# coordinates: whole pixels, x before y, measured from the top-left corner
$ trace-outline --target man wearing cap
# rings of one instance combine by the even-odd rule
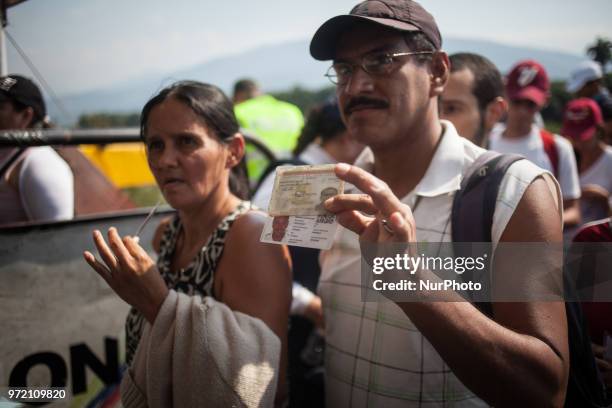
[[[23,148],[0,148],[0,224],[28,221],[44,221],[68,219],[72,217],[74,212],[74,202],[73,175],[68,165],[50,146]],[[21,130],[41,127],[45,119],[46,111],[44,100],[38,87],[29,79],[19,75],[11,75],[0,78],[0,130]]]
[[[442,40],[434,18],[416,2],[405,0],[375,0],[360,3],[347,15],[336,16],[322,25],[311,40],[310,53],[317,60],[333,60],[327,75],[335,84],[343,119],[351,135],[368,146],[353,166],[336,165],[336,174],[360,189],[347,187],[346,192],[365,193],[340,195],[326,201],[326,206],[346,228],[339,229],[332,248],[321,256],[322,272],[319,287],[325,314],[327,407],[484,406],[557,406],[563,403],[569,364],[564,303],[492,303],[493,313],[491,319],[469,302],[363,302],[362,295],[360,242],[449,242],[452,200],[467,169],[484,150],[458,135],[452,123],[438,118],[438,98],[449,78],[449,57],[441,50]],[[506,241],[540,241],[558,242],[562,241],[558,190],[554,179],[525,159],[510,165],[501,185],[491,232],[494,243]],[[512,274],[512,263],[496,259],[495,273]],[[361,211],[376,217],[366,217]]]
[[[509,101],[507,120],[505,124],[500,124],[494,127],[490,135],[490,149],[502,153],[513,153],[522,155],[540,167],[554,174],[559,182],[563,198],[563,218],[565,227],[572,227],[580,224],[580,214],[579,207],[580,189],[575,156],[570,143],[561,136],[553,134],[534,124],[535,115],[546,105],[549,95],[549,82],[547,74],[543,66],[535,61],[531,60],[525,60],[516,64],[509,73],[506,82],[506,95]]]
[[[488,145],[488,135],[495,124],[499,122],[506,112],[507,104],[504,98],[503,80],[500,72],[492,62],[483,56],[472,53],[457,53],[449,56],[451,67],[451,73],[447,84],[440,98],[440,117],[452,122],[459,134],[479,146],[484,147]]]
[[[601,66],[598,62],[590,60],[584,60],[570,73],[570,77],[566,84],[566,90],[578,98],[586,97],[595,100],[601,109],[604,123],[605,140],[608,144],[612,144],[612,98],[603,83],[603,72]]]
[[[262,93],[258,84],[250,79],[241,79],[234,84],[233,99],[235,106],[234,111],[240,127],[247,131],[252,132],[279,158],[285,159],[290,157],[290,153],[295,146],[304,123],[303,114],[298,107],[290,103],[276,99],[271,95]],[[267,162],[264,158],[257,156],[250,146],[247,149],[247,166],[249,177],[252,184],[256,184],[265,169]]]
[[[609,216],[611,201],[610,192],[612,192],[612,147],[602,142],[603,132],[603,120],[599,105],[591,98],[578,98],[569,102],[565,109],[561,134],[569,138],[577,152],[580,159],[578,164],[580,184],[582,190],[581,207],[582,222],[586,223]]]

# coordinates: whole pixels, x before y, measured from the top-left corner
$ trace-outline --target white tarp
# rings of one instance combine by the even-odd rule
[[[96,254],[90,233],[96,228],[104,232],[111,226],[116,226],[122,235],[134,233],[146,214],[144,210],[126,215],[0,230],[0,313],[2,317],[0,325],[0,388],[18,385],[31,387],[62,386],[75,397],[48,406],[107,406],[118,398],[117,387],[119,361],[123,361],[124,349],[122,342],[125,318],[129,308],[87,264],[81,256],[85,248]],[[155,227],[166,213],[154,216],[141,235],[141,242],[150,253],[150,243]]]

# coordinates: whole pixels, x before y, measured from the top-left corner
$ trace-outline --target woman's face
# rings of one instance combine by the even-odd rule
[[[148,162],[156,181],[166,200],[172,207],[180,210],[199,205],[213,193],[218,192],[220,188],[227,188],[230,167],[226,165],[229,153],[227,146],[222,143],[207,128],[202,120],[185,104],[171,97],[152,108],[148,117],[145,139]]]
[[[587,139],[588,140],[583,140],[572,138],[570,138],[570,140],[576,150],[580,152],[591,150],[592,148],[598,144],[599,140],[598,136],[596,134]]]

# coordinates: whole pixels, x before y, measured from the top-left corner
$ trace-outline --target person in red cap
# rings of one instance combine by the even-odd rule
[[[526,60],[520,62],[513,67],[507,77],[505,86],[506,94],[509,103],[506,123],[495,126],[490,135],[490,149],[502,153],[513,153],[522,155],[540,167],[552,173],[559,182],[563,198],[563,218],[565,227],[572,227],[580,224],[580,212],[579,207],[580,189],[576,161],[571,144],[561,136],[555,135],[535,125],[535,117],[548,101],[550,84],[547,74],[543,66],[534,60]]]
[[[574,236],[573,241],[578,244],[577,248],[586,243],[612,243],[612,222],[609,217],[612,206],[612,147],[603,142],[605,122],[598,103],[589,97],[582,97],[569,102],[565,108],[561,134],[571,141],[577,153],[582,196],[580,201],[582,220],[585,224]],[[609,394],[612,398],[612,359],[605,351],[606,341],[612,341],[612,323],[610,317],[612,310],[612,302],[582,301],[582,308],[588,327],[597,364]],[[591,262],[582,262],[580,276],[589,279],[595,279],[596,271],[590,268]],[[582,253],[583,257],[594,257],[593,253]]]
[[[604,123],[599,105],[591,98],[579,98],[571,101],[566,105],[561,133],[571,141],[577,153],[580,184],[582,190],[581,207],[582,221],[586,223],[609,216],[612,203],[610,194],[612,190],[612,147],[603,142],[603,127]]]
[[[612,401],[612,356],[609,351],[612,338],[612,302],[582,299],[581,305],[588,328],[597,365],[607,392],[608,401]],[[592,249],[597,248],[602,251],[611,251],[612,235],[612,218],[609,217],[588,223],[582,227],[573,239],[574,245],[570,252],[584,251],[581,256],[596,257]],[[579,276],[589,282],[595,281],[597,274],[597,262],[580,262]],[[603,276],[610,276],[604,272]]]
[[[566,90],[574,95],[575,99],[585,97],[593,99],[599,106],[603,115],[604,141],[609,144],[612,144],[612,97],[605,85],[604,80],[604,74],[601,66],[598,62],[590,60],[585,60],[578,64],[570,74],[570,76],[566,83]]]
[[[318,60],[332,60],[326,76],[334,83],[343,119],[352,137],[368,146],[353,165],[336,164],[336,175],[349,183],[344,192],[324,202],[345,228],[338,229],[331,249],[321,254],[321,276],[319,286],[325,317],[325,351],[326,405],[331,407],[512,406],[562,406],[568,381],[569,359],[564,302],[491,302],[491,315],[452,292],[444,292],[444,301],[365,300],[363,296],[373,291],[361,274],[361,245],[426,242],[452,242],[451,211],[455,194],[462,189],[461,180],[484,150],[459,135],[451,122],[439,119],[439,99],[449,78],[450,65],[435,18],[418,3],[410,0],[366,0],[356,5],[349,13],[328,19],[316,32],[310,44],[311,55]],[[529,161],[519,159],[503,175],[491,228],[491,242],[562,242],[561,210],[557,183],[552,176]],[[516,275],[516,260],[496,255],[494,280]],[[544,274],[551,270],[548,258],[541,267]],[[375,292],[376,299],[385,294]]]

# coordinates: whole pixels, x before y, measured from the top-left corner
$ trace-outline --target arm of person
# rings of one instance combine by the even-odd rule
[[[153,261],[132,236],[121,237],[115,227],[110,227],[108,235],[108,245],[99,230],[94,231],[94,241],[103,262],[98,261],[89,250],[84,252],[84,258],[121,298],[139,310],[147,321],[134,363],[130,369],[122,386],[122,398],[125,406],[141,406],[148,403],[152,406],[170,406],[173,400],[180,406],[200,406],[207,401],[224,401],[225,405],[266,406],[277,394],[277,379],[282,337],[272,331],[267,319],[252,313],[233,313],[238,311],[208,297],[188,296],[168,289]],[[193,393],[194,389],[203,389],[210,386],[207,393]],[[211,367],[207,375],[200,375],[203,367]],[[171,372],[174,365],[185,368],[176,372]],[[173,375],[150,375],[162,372]],[[250,384],[256,384],[256,389]]]
[[[30,220],[40,220],[45,221],[69,219],[74,216],[74,181],[72,171],[66,162],[52,149],[48,148],[37,148],[28,155],[20,166],[18,186],[23,206]]]
[[[607,390],[612,389],[612,361],[605,357],[605,348],[597,343],[592,342],[591,344],[597,366],[601,375]]]
[[[541,406],[563,406],[569,368],[569,354],[567,342],[567,327],[564,304],[560,302],[521,302],[493,303],[493,319],[487,317],[467,302],[428,303],[405,303],[400,306],[428,339],[459,378],[478,395],[494,406],[505,406],[511,401],[516,405]],[[501,238],[501,242],[561,242],[562,237],[557,213],[546,209],[556,207],[545,180],[537,179],[526,191]],[[514,274],[512,259],[495,256],[495,274]],[[453,338],[454,342],[448,342],[448,338]]]
[[[219,264],[215,278],[215,293],[217,298],[229,306],[232,310],[241,312],[260,319],[281,339],[282,350],[276,401],[278,405],[285,401],[287,394],[286,374],[287,356],[287,336],[292,284],[290,256],[285,246],[259,243],[259,238],[265,222],[265,215],[260,212],[252,211],[237,219],[228,233],[224,254]]]
[[[322,329],[324,321],[321,299],[307,288],[294,280],[292,288],[292,300],[290,313],[293,315],[301,315],[308,319],[317,327]]]
[[[414,302],[398,304],[415,325],[430,342],[461,381],[480,397],[495,406],[563,406],[569,370],[569,358],[565,310],[563,302],[517,303],[492,303],[494,320],[486,316],[473,305],[451,294],[447,302]],[[358,168],[340,165],[335,168],[338,176],[364,192],[367,196],[338,195],[326,202],[327,209],[336,213],[341,224],[359,234],[361,242],[416,242],[416,229],[410,208],[399,201],[384,182]],[[546,242],[561,242],[562,236],[558,213],[549,208],[558,208],[545,181],[537,178],[527,189],[502,235],[501,241]],[[393,234],[386,233],[380,221],[385,218]],[[496,265],[505,263],[511,266],[507,259],[496,259]],[[375,214],[376,218],[368,218],[358,211]]]
[[[604,214],[609,214],[612,210],[612,197],[607,189],[599,185],[593,184],[589,184],[582,187],[581,201],[586,201],[597,208]]]
[[[581,216],[579,203],[579,199],[563,199],[563,216],[564,226],[569,227],[576,226],[581,224]]]
[[[582,187],[582,193],[581,198],[586,198],[596,200],[601,200],[607,202],[610,196],[610,192],[603,187],[599,185],[595,184],[588,184]]]

